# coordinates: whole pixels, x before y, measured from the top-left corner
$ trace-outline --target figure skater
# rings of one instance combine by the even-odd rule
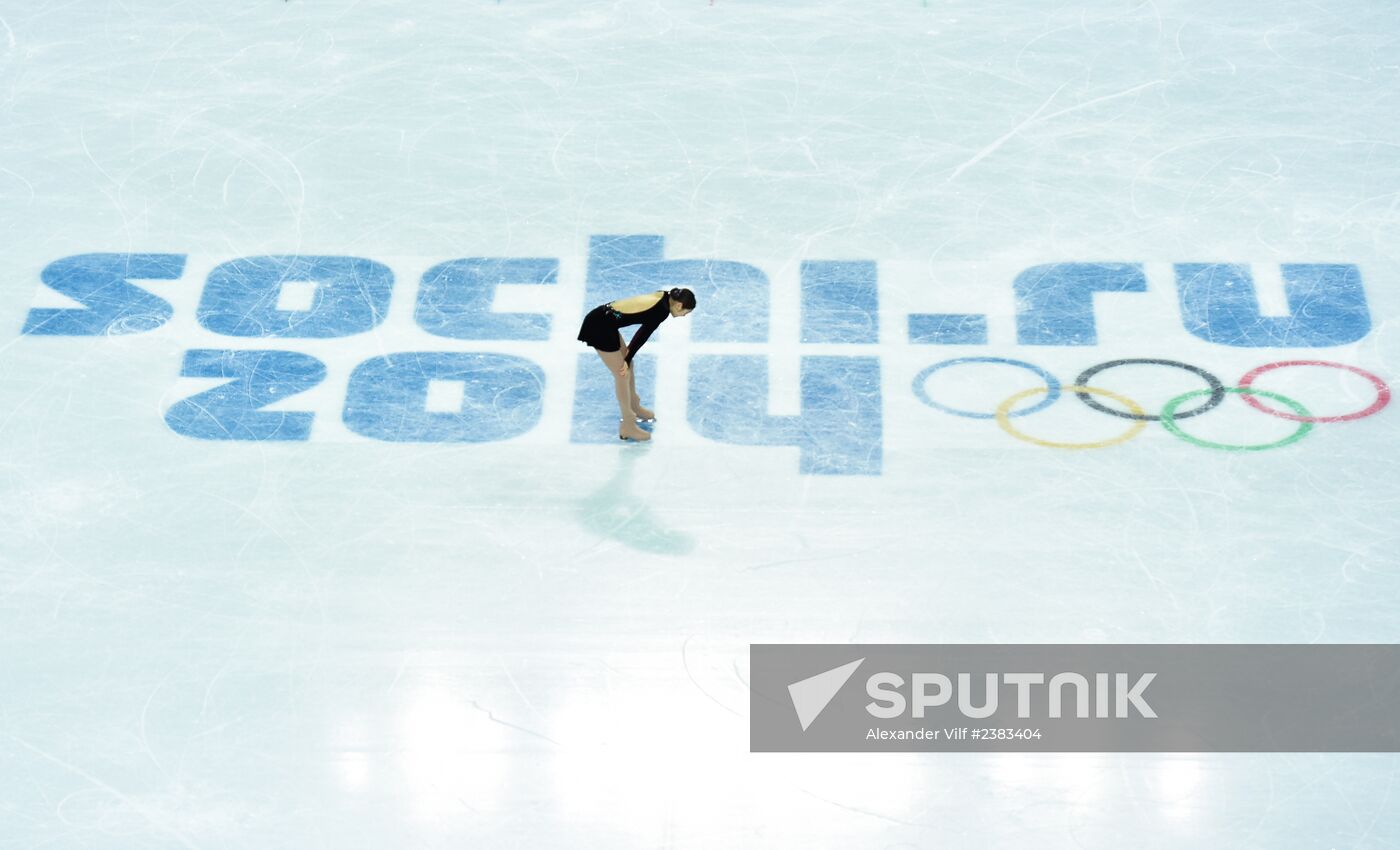
[[[635,420],[654,421],[654,413],[641,405],[631,364],[634,356],[661,322],[672,316],[679,317],[687,315],[695,309],[696,301],[693,291],[683,288],[673,288],[618,300],[596,307],[585,316],[577,338],[593,348],[613,375],[620,416],[619,439],[643,442],[651,439],[650,433],[638,427]],[[619,328],[641,324],[629,344],[625,345]]]

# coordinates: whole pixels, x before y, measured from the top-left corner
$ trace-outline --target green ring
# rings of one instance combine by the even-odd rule
[[[1212,391],[1205,389],[1186,392],[1170,400],[1163,407],[1160,421],[1167,430],[1182,440],[1200,447],[1231,451],[1259,451],[1287,446],[1301,439],[1313,429],[1313,422],[1303,421],[1293,433],[1283,439],[1270,443],[1255,445],[1242,445],[1218,443],[1201,439],[1185,433],[1175,421],[1175,411],[1182,403],[1199,396],[1209,395]],[[1265,397],[1278,402],[1292,409],[1295,414],[1301,417],[1312,416],[1301,403],[1277,393],[1245,387],[1225,388],[1226,393]]]

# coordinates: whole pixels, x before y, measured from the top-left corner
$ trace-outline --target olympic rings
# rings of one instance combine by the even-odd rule
[[[1227,444],[1204,440],[1187,434],[1176,424],[1175,409],[1182,402],[1206,393],[1207,391],[1198,390],[1182,394],[1168,401],[1164,406],[1161,421],[1168,431],[1189,443],[1201,447],[1233,451],[1256,451],[1282,447],[1298,441],[1313,429],[1314,425],[1305,418],[1301,420],[1298,428],[1290,435],[1280,440],[1270,443],[1251,445]],[[1247,400],[1252,396],[1261,395],[1282,403],[1291,408],[1301,417],[1310,417],[1307,409],[1298,402],[1280,394],[1240,386],[1226,389],[1227,393],[1240,394]]]
[[[927,405],[943,412],[967,418],[982,419],[992,419],[997,417],[997,413],[985,413],[962,410],[938,403],[927,396],[924,386],[929,376],[935,372],[947,367],[969,363],[987,363],[1011,365],[1031,371],[1041,378],[1048,388],[1046,399],[1024,410],[1009,415],[1025,416],[1050,406],[1059,398],[1061,391],[1060,383],[1055,376],[1038,366],[1024,361],[997,357],[963,357],[944,361],[925,368],[914,379],[913,388],[917,397]]]
[[[1217,377],[1203,369],[1192,365],[1171,360],[1144,358],[1132,358],[1110,361],[1093,366],[1081,373],[1075,380],[1076,385],[1088,385],[1094,376],[1103,371],[1123,365],[1161,365],[1182,369],[1200,376],[1208,385],[1210,398],[1197,408],[1175,415],[1176,419],[1188,418],[1207,412],[1217,406],[1225,399],[1226,391],[1223,385]],[[1108,407],[1094,400],[1087,392],[1077,392],[1076,396],[1083,402],[1094,409],[1117,417],[1147,421],[1161,421],[1163,416],[1123,412]]]
[[[1157,421],[1173,436],[1198,447],[1229,451],[1259,451],[1292,445],[1311,432],[1315,424],[1354,421],[1373,415],[1388,406],[1392,393],[1387,383],[1375,374],[1348,364],[1317,360],[1289,360],[1265,364],[1248,371],[1235,387],[1226,387],[1213,374],[1197,366],[1176,361],[1152,358],[1126,358],[1099,363],[1082,371],[1072,386],[1065,386],[1050,372],[1030,362],[998,357],[964,357],[942,361],[920,371],[913,381],[914,394],[926,405],[949,414],[972,419],[995,419],[1002,430],[1018,440],[1046,447],[1077,450],[1108,447],[1129,441],[1144,430],[1148,422]],[[1376,398],[1368,407],[1349,413],[1331,416],[1313,416],[1302,403],[1281,394],[1253,388],[1253,382],[1264,373],[1292,366],[1318,366],[1348,371],[1366,379],[1375,388]],[[924,388],[928,378],[935,372],[952,366],[975,363],[1011,365],[1032,372],[1044,382],[1044,386],[1023,390],[1002,401],[992,413],[964,410],[934,401]],[[1223,444],[1186,434],[1179,421],[1206,413],[1221,404],[1227,394],[1238,395],[1250,406],[1269,415],[1299,423],[1298,429],[1282,439],[1260,444]],[[1119,436],[1092,442],[1059,442],[1036,437],[1017,429],[1009,420],[1041,411],[1057,401],[1064,390],[1073,393],[1093,410],[1134,422]],[[1115,367],[1136,364],[1168,366],[1190,372],[1206,381],[1207,388],[1183,393],[1169,400],[1158,415],[1147,414],[1137,402],[1111,391],[1088,385],[1099,373]],[[1046,398],[1022,410],[1015,410],[1016,403],[1043,393]],[[1091,395],[1113,400],[1127,410],[1114,409],[1095,400]],[[1185,403],[1198,398],[1206,399],[1195,407],[1179,413],[1178,409]],[[1288,413],[1265,404],[1261,399],[1268,399],[1292,411]]]
[[[1275,410],[1259,402],[1250,394],[1243,395],[1244,401],[1251,406],[1268,414],[1293,421],[1309,423],[1321,423],[1351,421],[1369,416],[1384,408],[1391,400],[1391,390],[1384,381],[1372,373],[1350,365],[1320,360],[1293,360],[1271,363],[1257,367],[1244,375],[1238,383],[1241,388],[1250,388],[1257,377],[1267,372],[1290,366],[1319,366],[1335,368],[1352,372],[1368,380],[1376,390],[1376,400],[1369,406],[1361,410],[1348,414],[1324,417],[1311,417],[1304,412],[1301,417]]]
[[[1090,449],[1107,447],[1129,441],[1147,427],[1147,420],[1139,403],[1118,394],[1104,389],[1075,385],[1065,388],[1077,394],[1091,394],[1107,397],[1127,407],[1134,415],[1135,422],[1124,432],[1116,437],[1094,442],[1072,443],[1049,441],[1026,434],[1014,428],[1010,422],[1011,408],[1021,399],[1048,391],[1044,388],[1033,388],[1010,396],[997,407],[996,417],[999,425],[1007,433],[1016,438],[1033,444],[1052,448],[1073,449]]]

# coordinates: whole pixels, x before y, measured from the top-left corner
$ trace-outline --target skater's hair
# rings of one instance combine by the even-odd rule
[[[696,299],[694,294],[689,288],[672,288],[668,293],[671,299],[681,304],[684,309],[689,310],[695,309],[696,303]]]

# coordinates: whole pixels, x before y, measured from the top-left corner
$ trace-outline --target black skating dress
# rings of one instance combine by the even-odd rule
[[[620,350],[619,328],[639,324],[640,328],[634,335],[628,347],[626,361],[630,364],[633,357],[660,323],[670,316],[670,294],[663,291],[655,305],[643,311],[634,313],[622,313],[613,308],[613,302],[596,307],[585,316],[578,335],[579,340],[600,351],[613,352]]]

